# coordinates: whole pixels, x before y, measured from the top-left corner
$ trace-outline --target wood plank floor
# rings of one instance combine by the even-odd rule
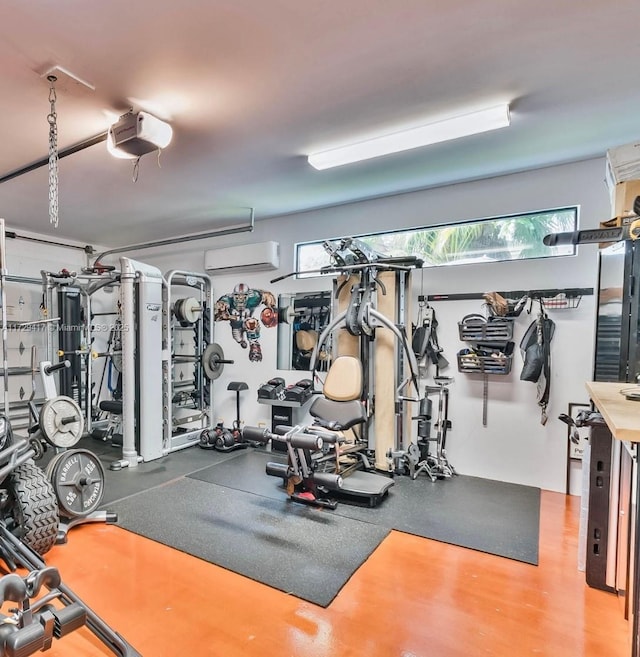
[[[530,655],[556,657],[628,657],[631,653],[628,623],[623,618],[623,603],[617,596],[588,588],[576,566],[579,499],[543,491],[541,514],[540,563],[537,567],[392,531],[326,610],[115,527],[91,523],[70,531],[69,544],[52,549],[46,561],[59,567],[65,582],[146,657],[244,657],[353,657],[468,657],[472,655],[515,657]],[[84,629],[57,642],[47,655],[68,657],[110,655],[100,642]],[[264,568],[287,568],[287,563],[265,563]]]

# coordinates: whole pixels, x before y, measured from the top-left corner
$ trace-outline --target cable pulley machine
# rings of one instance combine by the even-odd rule
[[[326,241],[324,245],[333,265],[317,270],[323,273],[340,275],[334,282],[335,305],[343,307],[321,333],[311,354],[310,369],[315,374],[320,355],[330,351],[328,345],[331,338],[333,356],[353,356],[361,363],[363,371],[363,388],[361,401],[365,409],[365,421],[358,426],[359,434],[357,445],[349,449],[348,459],[354,464],[343,471],[341,465],[336,464],[336,472],[342,475],[342,485],[334,491],[349,496],[369,499],[371,507],[384,497],[393,480],[367,470],[390,471],[386,456],[388,449],[402,439],[405,421],[403,410],[405,402],[418,400],[407,396],[407,390],[412,384],[418,396],[418,366],[405,329],[406,294],[411,269],[422,266],[422,261],[414,257],[387,257],[373,251],[358,239],[346,238],[335,243]],[[368,429],[374,422],[375,426],[374,450],[376,462],[373,468],[367,454],[369,447]],[[319,424],[306,427],[306,432],[313,432],[333,418],[313,414]],[[336,458],[345,453],[345,447],[335,445]],[[270,281],[276,282],[302,272],[295,272]],[[318,485],[307,476],[311,489]],[[326,465],[326,457],[314,461]],[[373,412],[375,387],[375,419]]]

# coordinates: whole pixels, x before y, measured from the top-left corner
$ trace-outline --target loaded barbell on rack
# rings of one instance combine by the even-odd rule
[[[38,423],[31,432],[34,438],[42,437],[52,446],[66,449],[76,444],[83,435],[84,427],[84,417],[80,406],[73,398],[62,395],[55,395],[55,389],[53,388],[46,393],[49,397],[40,410],[39,415],[33,406],[32,413]],[[70,362],[66,360],[55,364],[45,364],[43,374],[47,376],[58,370],[66,369],[70,366]]]
[[[222,373],[225,364],[234,364],[234,360],[225,359],[222,347],[216,343],[212,343],[207,346],[201,356],[186,354],[174,354],[172,358],[175,363],[183,363],[194,362],[200,360],[204,369],[205,374],[208,379],[214,380],[220,377]]]
[[[223,371],[225,364],[234,364],[234,360],[225,359],[222,347],[216,343],[212,343],[207,346],[202,355],[201,359],[204,370],[204,372],[208,379],[214,380],[220,377]]]

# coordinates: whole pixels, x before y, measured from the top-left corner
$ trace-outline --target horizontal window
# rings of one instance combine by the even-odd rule
[[[422,259],[426,267],[553,257],[575,255],[577,248],[573,245],[548,247],[543,244],[543,238],[547,234],[577,230],[578,218],[577,206],[551,210],[477,220],[460,223],[356,236],[372,250],[386,256],[416,256]],[[296,244],[296,271],[301,272],[318,271],[333,264],[323,241]]]

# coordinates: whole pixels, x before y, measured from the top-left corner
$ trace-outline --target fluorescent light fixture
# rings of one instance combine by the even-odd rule
[[[169,124],[146,112],[140,112],[135,113],[130,112],[120,117],[117,122],[110,126],[107,137],[107,149],[113,155],[120,158],[135,159],[149,152],[163,149],[171,142],[173,131]]]
[[[428,124],[423,126],[378,137],[357,143],[309,155],[307,160],[314,168],[321,170],[438,143],[505,127],[510,126],[509,104],[504,104]]]

